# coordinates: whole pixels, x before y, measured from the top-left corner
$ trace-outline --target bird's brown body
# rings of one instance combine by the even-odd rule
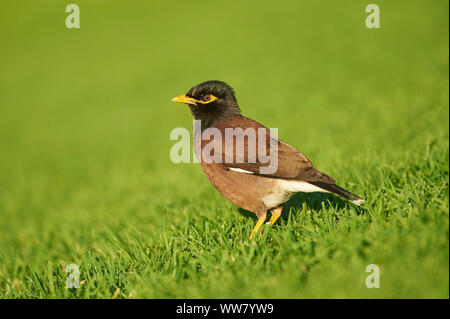
[[[226,149],[225,129],[229,128],[233,129],[240,128],[244,130],[250,128],[256,133],[254,141],[258,141],[259,137],[258,129],[264,129],[266,142],[266,150],[270,150],[270,130],[259,123],[243,116],[235,116],[215,123],[209,128],[217,128],[221,133],[222,140],[200,139],[200,134],[194,134],[197,136],[194,147],[197,157],[201,159],[201,167],[214,187],[226,198],[243,209],[254,212],[258,217],[263,216],[267,210],[278,206],[281,202],[272,206],[265,203],[264,199],[280,191],[277,180],[281,178],[302,181],[321,181],[325,183],[334,184],[335,180],[314,168],[309,160],[294,148],[277,139],[278,166],[274,174],[264,175],[259,174],[259,168],[268,164],[264,164],[257,160],[254,164],[248,162],[249,148],[255,148],[258,153],[258,143],[252,143],[249,139],[245,139],[242,145],[234,144],[234,159],[226,161]],[[219,150],[221,161],[217,163],[209,163],[201,158],[201,149],[211,143],[219,143],[218,147],[212,151]],[[233,168],[244,170],[253,174],[232,171]],[[280,196],[285,202],[290,196]]]
[[[225,170],[215,163],[202,163],[202,168],[212,185],[227,199],[238,206],[244,209],[255,213],[259,217],[264,216],[269,208],[266,206],[262,200],[262,196],[271,191],[275,185],[275,181],[269,179],[263,180],[254,175],[244,174],[229,170]]]
[[[194,132],[194,149],[204,172],[214,187],[226,198],[243,209],[254,212],[258,218],[258,222],[253,231],[251,237],[258,231],[266,218],[267,210],[272,210],[271,224],[273,224],[281,214],[282,205],[296,192],[331,192],[344,197],[358,205],[364,200],[338,186],[333,178],[315,169],[309,159],[288,144],[271,135],[270,130],[254,120],[242,116],[231,88],[223,82],[215,81],[208,81],[193,88],[186,94],[173,100],[188,104],[195,118],[202,121],[202,127],[200,131]],[[269,155],[275,150],[276,162],[276,167],[268,172],[263,170],[270,167],[271,163],[263,160],[259,157],[254,158],[250,156],[252,150],[257,154]],[[246,131],[254,133],[253,139],[246,135],[238,144],[237,138],[226,139],[227,130]],[[212,129],[218,132],[218,136],[210,135]],[[231,149],[232,153],[226,152]]]

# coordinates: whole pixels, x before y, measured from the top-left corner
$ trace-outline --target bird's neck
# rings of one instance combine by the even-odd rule
[[[202,131],[214,125],[214,123],[233,117],[241,115],[239,107],[226,107],[228,108],[214,107],[203,108],[196,106],[190,106],[191,112],[195,119],[201,121]]]

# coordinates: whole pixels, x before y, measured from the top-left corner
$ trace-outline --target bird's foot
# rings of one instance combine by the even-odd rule
[[[252,239],[255,234],[256,236],[256,234],[259,230],[263,224],[266,218],[266,216],[259,218],[254,228],[251,233],[249,238]]]
[[[274,208],[271,211],[272,214],[269,222],[268,223],[270,222],[271,225],[273,225],[281,215],[282,211],[282,206]]]

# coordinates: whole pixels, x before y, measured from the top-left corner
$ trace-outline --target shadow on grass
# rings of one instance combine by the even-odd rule
[[[284,204],[281,217],[283,220],[287,220],[292,207],[297,214],[303,207],[304,202],[307,208],[313,210],[320,211],[322,208],[322,204],[325,209],[332,207],[337,211],[353,207],[356,211],[357,216],[358,215],[362,214],[367,210],[351,203],[347,200],[332,194],[320,193],[296,193]],[[247,218],[252,218],[257,220],[256,215],[252,212],[245,210],[241,208],[238,208],[238,212],[243,216]],[[271,215],[268,213],[268,217]]]

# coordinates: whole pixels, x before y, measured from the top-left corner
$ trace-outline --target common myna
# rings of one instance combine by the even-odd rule
[[[196,121],[200,120],[201,128],[194,127],[194,150],[203,170],[214,187],[226,198],[243,209],[254,212],[259,218],[250,236],[251,239],[258,231],[266,219],[267,210],[271,210],[270,224],[274,224],[281,214],[283,204],[296,192],[324,192],[333,193],[343,197],[358,205],[362,203],[363,199],[338,186],[333,178],[315,169],[307,158],[293,147],[275,137],[269,130],[259,123],[249,118],[242,116],[233,89],[224,82],[216,81],[207,81],[192,88],[185,94],[175,97],[172,101],[184,103],[188,105]],[[274,159],[275,165],[268,159]]]

